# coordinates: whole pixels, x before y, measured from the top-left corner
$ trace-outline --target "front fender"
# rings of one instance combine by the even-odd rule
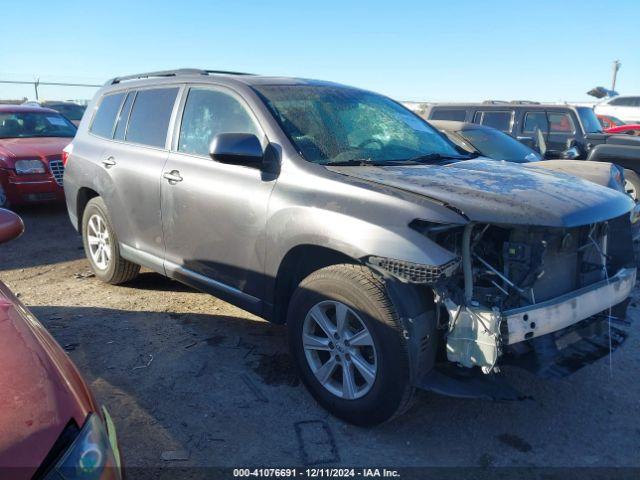
[[[398,224],[380,225],[334,211],[315,207],[293,206],[278,211],[269,220],[267,226],[267,253],[265,269],[267,275],[273,278],[277,275],[279,266],[288,251],[300,245],[312,245],[331,249],[355,259],[361,259],[371,255],[427,265],[442,265],[456,258],[455,254],[441,247],[423,235],[413,230],[407,225]]]

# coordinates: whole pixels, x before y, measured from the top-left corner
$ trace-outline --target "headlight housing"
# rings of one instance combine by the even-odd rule
[[[105,427],[98,415],[90,414],[81,431],[70,446],[47,476],[45,480],[101,480],[112,479],[117,480],[121,478],[120,471],[120,463],[117,457]]]
[[[15,162],[15,169],[17,174],[40,174],[46,172],[45,167],[42,161],[35,159],[31,160],[19,160]]]

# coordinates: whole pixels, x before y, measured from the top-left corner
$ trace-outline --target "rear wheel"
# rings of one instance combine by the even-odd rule
[[[84,211],[82,223],[82,233],[85,252],[96,277],[110,284],[120,284],[131,280],[139,274],[140,266],[121,258],[117,237],[111,225],[106,206],[101,197],[95,197],[89,201]]]
[[[407,348],[396,312],[381,281],[368,268],[357,265],[342,264],[328,267],[315,272],[302,281],[292,297],[288,314],[289,341],[291,350],[303,382],[319,403],[333,414],[349,422],[360,425],[374,425],[390,419],[407,409],[413,390],[409,382],[409,364]]]

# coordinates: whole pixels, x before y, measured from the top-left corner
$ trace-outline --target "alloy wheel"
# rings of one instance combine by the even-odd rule
[[[321,385],[335,396],[350,400],[360,398],[367,394],[375,383],[378,369],[376,348],[371,334],[358,314],[341,302],[328,300],[317,304],[310,309],[305,318],[302,331],[302,341],[306,359],[311,370]]]
[[[105,221],[99,214],[95,214],[90,217],[87,225],[88,229],[87,234],[87,240],[91,257],[97,268],[104,271],[108,268],[112,253],[112,247],[108,229]]]

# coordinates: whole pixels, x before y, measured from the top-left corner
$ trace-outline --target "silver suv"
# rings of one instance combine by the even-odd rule
[[[499,372],[502,364],[514,363],[543,375],[565,375],[622,343],[626,302],[636,277],[629,227],[630,198],[618,192],[559,173],[470,157],[418,116],[389,98],[370,92],[327,82],[197,70],[178,70],[115,78],[105,85],[90,104],[68,153],[64,183],[70,219],[83,236],[86,254],[97,277],[114,285],[134,279],[141,265],[215,295],[271,321],[288,325],[291,352],[305,386],[324,407],[343,419],[362,425],[381,423],[406,409],[416,387],[462,397],[518,398]]]

